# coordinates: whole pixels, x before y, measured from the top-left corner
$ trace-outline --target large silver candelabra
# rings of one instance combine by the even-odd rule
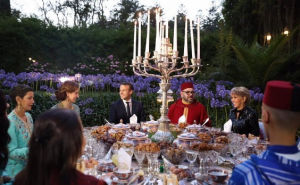
[[[200,70],[201,59],[191,58],[191,62],[188,61],[188,56],[182,56],[182,66],[177,66],[178,62],[179,64],[180,57],[178,57],[178,51],[172,51],[172,45],[169,38],[163,38],[161,45],[161,52],[155,51],[153,56],[154,57],[150,58],[150,52],[145,52],[145,57],[139,56],[135,59],[132,60],[133,71],[136,75],[150,77],[156,77],[161,79],[160,87],[162,91],[162,104],[160,110],[161,117],[158,120],[159,124],[158,131],[153,135],[151,139],[157,141],[170,141],[174,140],[174,138],[170,131],[169,125],[170,121],[167,115],[168,114],[167,93],[171,86],[170,80],[173,78],[194,76]],[[149,73],[151,70],[159,72],[160,74]],[[179,72],[183,72],[182,74],[178,74]]]

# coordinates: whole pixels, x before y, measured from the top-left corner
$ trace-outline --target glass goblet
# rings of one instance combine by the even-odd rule
[[[206,166],[205,169],[202,170],[205,170],[205,174],[206,173],[206,169],[207,167],[206,162],[207,164],[207,159],[209,155],[208,151],[200,151],[199,150],[198,155],[200,162],[202,160],[204,165]]]
[[[149,173],[152,173],[153,171],[152,166],[154,166],[155,162],[160,154],[160,151],[156,152],[146,152],[146,156],[148,160],[148,169]]]
[[[142,161],[144,160],[145,156],[145,152],[140,150],[134,150],[134,155],[139,164],[139,168],[141,171],[142,167]]]
[[[220,154],[220,150],[214,150],[216,151],[212,150],[209,152],[209,157],[211,161],[213,164],[217,164]]]
[[[191,170],[194,171],[193,169],[194,165],[195,160],[196,161],[198,154],[198,152],[193,150],[186,149],[186,158],[190,164],[189,165]]]

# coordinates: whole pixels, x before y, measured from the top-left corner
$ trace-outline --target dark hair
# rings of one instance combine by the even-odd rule
[[[55,91],[56,99],[60,101],[62,101],[66,99],[67,98],[67,94],[66,94],[67,92],[71,93],[77,91],[75,90],[79,89],[79,84],[73,81],[66,81],[58,88],[59,89]]]
[[[78,115],[73,111],[65,109],[51,109],[40,115],[35,122],[32,136],[29,142],[29,151],[27,164],[24,170],[16,176],[15,184],[20,185],[50,185],[50,180],[52,175],[58,175],[57,180],[58,178],[59,185],[70,185],[76,178],[76,161],[82,154],[82,147],[84,138],[83,138],[81,121]]]
[[[19,84],[15,86],[11,89],[10,94],[11,101],[16,105],[17,105],[16,97],[18,96],[23,99],[26,94],[26,93],[32,91],[33,93],[33,89],[31,87],[21,84]]]
[[[120,84],[120,86],[123,85],[129,86],[130,87],[129,90],[134,90],[134,88],[132,84],[128,82],[124,82]]]
[[[7,146],[11,139],[7,131],[8,131],[9,125],[9,120],[8,120],[6,112],[7,108],[7,103],[4,94],[2,90],[0,90],[0,155],[0,169],[4,170],[6,166],[8,159],[8,150]]]

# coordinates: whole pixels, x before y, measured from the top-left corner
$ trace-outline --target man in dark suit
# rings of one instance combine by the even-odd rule
[[[119,93],[121,99],[115,102],[111,105],[109,117],[109,122],[112,123],[120,123],[121,118],[125,124],[130,122],[130,117],[135,114],[137,117],[137,122],[139,123],[142,121],[146,121],[146,116],[144,111],[143,104],[140,102],[132,99],[131,96],[133,92],[133,86],[131,83],[125,82],[120,85],[120,89]]]

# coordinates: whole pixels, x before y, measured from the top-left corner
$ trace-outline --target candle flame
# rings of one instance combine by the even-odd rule
[[[148,14],[150,14],[150,10],[148,10]]]
[[[141,11],[139,14],[139,17],[143,16],[142,15]]]

